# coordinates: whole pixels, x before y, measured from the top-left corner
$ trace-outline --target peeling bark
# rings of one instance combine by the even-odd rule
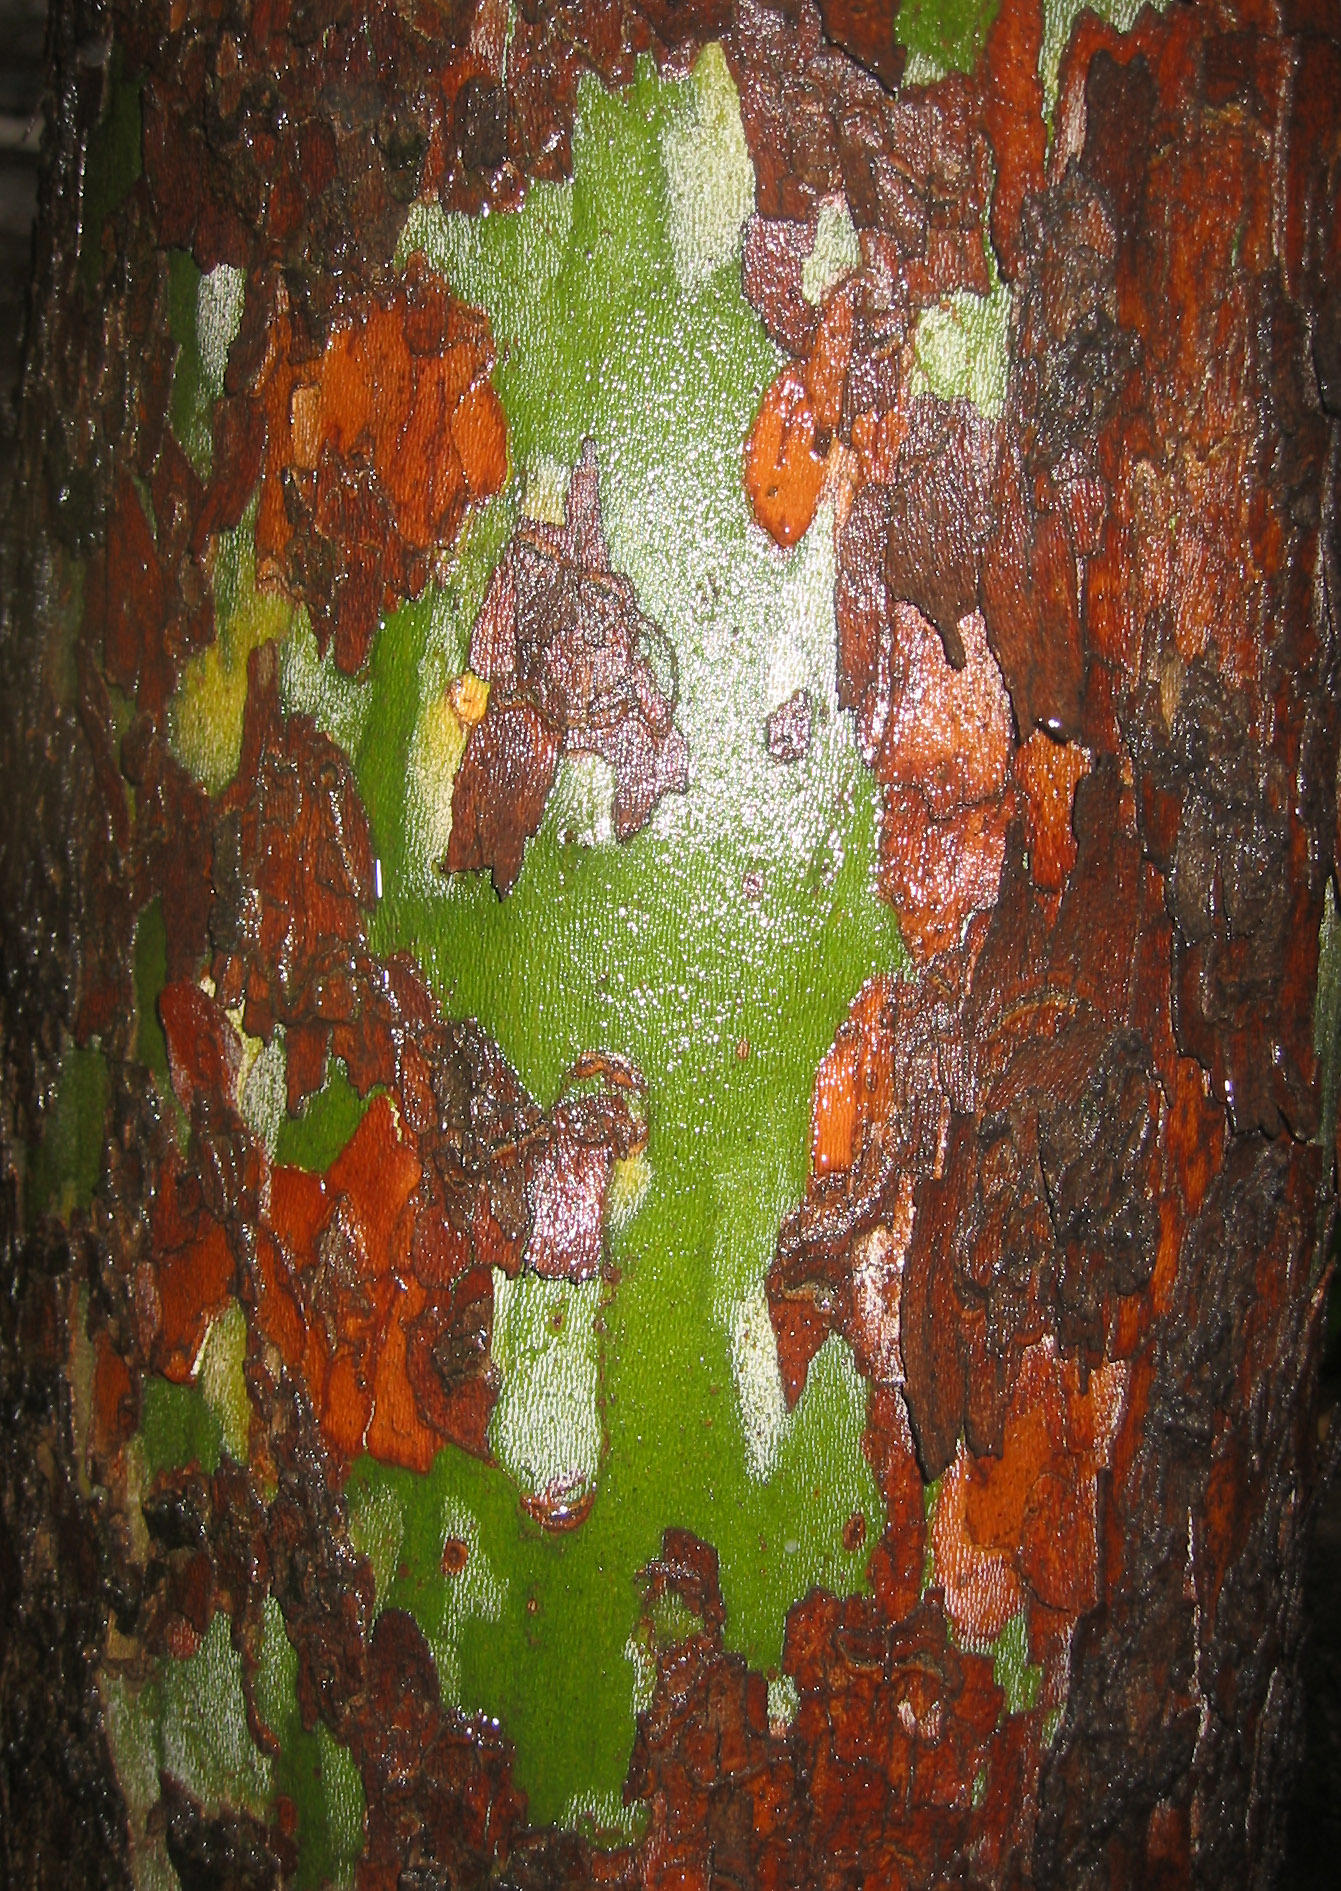
[[[1336,553],[1341,17],[1327,0],[1278,12],[1207,0],[1115,30],[1082,15],[1062,61],[1051,140],[1044,125],[1038,5],[1002,0],[979,71],[907,87],[890,7],[591,1],[505,6],[336,0],[233,6],[58,10],[37,292],[4,538],[3,1167],[3,1859],[15,1883],[128,1883],[137,1846],[160,1844],[183,1883],[286,1884],[297,1870],[294,1801],[207,1806],[165,1767],[147,1816],[112,1767],[106,1688],[197,1651],[222,1614],[257,1754],[280,1754],[259,1678],[268,1610],[282,1619],[302,1729],[345,1753],[365,1798],[358,1885],[1268,1885],[1298,1736],[1299,1594],[1312,1505],[1330,1465],[1313,1416],[1336,1187],[1335,1044],[1314,1044],[1320,937],[1338,849]],[[388,602],[411,598],[510,468],[490,324],[396,247],[412,202],[504,215],[570,169],[580,79],[628,86],[641,54],[678,73],[711,38],[724,46],[757,185],[742,252],[744,290],[785,359],[740,447],[743,503],[782,549],[834,521],[837,696],[880,794],[879,893],[897,909],[912,964],[864,987],[816,1073],[806,1191],[781,1224],[766,1294],[790,1407],[829,1333],[845,1339],[867,1391],[863,1449],[886,1506],[865,1594],[809,1593],[786,1622],[787,1711],[729,1644],[716,1549],[672,1527],[640,1578],[649,1685],[624,1789],[646,1832],[611,1848],[529,1822],[506,1728],[443,1703],[432,1648],[354,1540],[346,1480],[358,1453],[422,1473],[445,1444],[488,1455],[495,1281],[596,1278],[612,1174],[648,1146],[643,1076],[618,1058],[582,1056],[544,1110],[480,1026],[448,1016],[417,963],[374,946],[379,863],[350,757],[281,698],[275,645],[246,660],[238,768],[212,795],[174,752],[173,703],[187,665],[216,648],[219,549],[254,504],[258,585],[308,608],[320,647],[357,680]],[[620,845],[689,777],[674,690],[649,658],[657,634],[606,548],[593,448],[576,465],[563,525],[523,521],[492,572],[470,656],[488,690],[462,722],[447,865],[514,884],[564,754],[602,757]],[[214,1321],[239,1307],[242,1456],[141,1475],[132,1445],[151,1386],[191,1382]],[[244,300],[202,451],[187,453],[173,413],[170,249],[238,271]],[[978,404],[936,392],[918,352],[923,318],[994,288],[983,229],[1012,299],[1003,398]],[[363,1114],[339,1157],[308,1170],[277,1159],[245,1095],[254,1061],[279,1040],[295,1116],[341,1058]],[[87,1203],[36,1200],[34,1175],[63,1057],[94,1044],[106,1070]],[[111,87],[137,85],[143,142],[110,206],[88,175]],[[805,271],[822,218],[841,194],[860,258],[811,296]],[[798,690],[759,733],[778,763],[805,762],[813,704]],[[166,959],[154,1016],[137,1016],[138,958],[156,911]],[[449,1535],[442,1569],[464,1570],[471,1545]]]

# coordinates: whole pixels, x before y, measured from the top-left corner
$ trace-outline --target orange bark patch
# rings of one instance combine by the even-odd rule
[[[225,1229],[202,1208],[194,1181],[171,1175],[162,1188],[155,1205],[153,1228],[157,1265],[158,1334],[153,1356],[156,1367],[176,1383],[190,1383],[199,1351],[212,1320],[224,1310],[234,1286],[235,1268]]]
[[[1029,833],[1030,867],[1035,884],[1044,891],[1061,892],[1078,854],[1072,821],[1075,790],[1080,779],[1088,772],[1091,760],[1086,750],[1073,743],[1058,743],[1037,730],[1016,754],[1016,775],[1024,794]]]
[[[943,1483],[931,1529],[937,1576],[944,1587],[947,1611],[961,1636],[981,1643],[994,1639],[1029,1594],[1048,1613],[1072,1619],[1095,1604],[1098,1591],[1098,1471],[1107,1467],[1126,1385],[1126,1367],[1112,1363],[1091,1374],[1083,1393],[1074,1362],[1061,1360],[1051,1346],[1035,1345],[1026,1353],[1013,1392],[1000,1457],[973,1456],[962,1443]]]
[[[458,300],[416,254],[403,279],[385,298],[366,297],[330,337],[315,364],[292,362],[289,316],[282,307],[273,322],[270,373],[261,393],[268,426],[257,528],[257,574],[307,602],[321,650],[333,638],[338,665],[352,674],[361,668],[382,613],[401,597],[418,595],[427,580],[431,550],[454,539],[467,505],[501,490],[507,471],[506,422],[490,376],[496,358],[488,319]]]
[[[1007,1551],[976,1537],[968,1517],[968,1498],[972,1485],[973,1463],[961,1443],[955,1462],[945,1476],[932,1518],[931,1539],[936,1575],[944,1593],[946,1610],[960,1636],[981,1646],[994,1640],[1022,1605],[1023,1591],[1014,1559]],[[1017,1496],[1018,1474],[1005,1473],[991,1480],[994,1485],[1006,1485],[1005,1496]]]
[[[94,1449],[99,1455],[114,1453],[129,1439],[135,1429],[138,1412],[136,1392],[126,1363],[104,1330],[97,1335],[93,1391]]]
[[[857,1123],[856,1071],[860,1053],[860,1041],[854,1032],[844,1035],[841,1031],[820,1065],[814,1089],[811,1146],[812,1169],[817,1176],[851,1166]]]
[[[996,157],[997,177],[991,208],[991,236],[1005,276],[1013,281],[1021,261],[1021,212],[1026,196],[1042,187],[1048,137],[1043,116],[1043,92],[1038,70],[1043,30],[1041,0],[1018,0],[1017,4],[1001,7],[988,35],[984,63],[984,123]]]
[[[756,521],[785,549],[796,544],[812,523],[823,481],[826,461],[816,449],[816,421],[809,404],[805,384],[795,367],[787,366],[766,391],[745,451],[744,483]]]
[[[380,1460],[427,1472],[443,1439],[421,1415],[407,1372],[406,1326],[424,1308],[425,1290],[413,1280],[407,1287],[397,1285],[382,1343],[378,1351],[372,1390],[373,1409],[365,1440],[367,1450]]]
[[[405,1323],[422,1307],[425,1289],[409,1280],[410,1201],[422,1174],[418,1156],[388,1097],[380,1096],[370,1105],[349,1143],[323,1178],[281,1167],[273,1171],[269,1223],[260,1243],[260,1325],[307,1387],[328,1440],[345,1457],[366,1448],[387,1461],[424,1470],[443,1441],[418,1411],[406,1373]]]
[[[898,911],[906,942],[917,957],[927,958],[957,943],[971,914],[993,906],[999,886],[1009,814],[1012,735],[1008,700],[978,612],[964,617],[959,628],[966,658],[961,670],[949,665],[939,633],[909,604],[899,604],[892,613],[894,682],[890,712],[873,764],[886,796],[881,841],[881,889]]]
[[[1031,1490],[1022,1526],[1021,1569],[1033,1592],[1045,1606],[1073,1616],[1094,1606],[1097,1599],[1096,1491],[1093,1476],[1070,1477],[1046,1470],[1037,1478]]]
[[[812,1107],[811,1151],[812,1169],[816,1177],[849,1168],[871,1122],[880,1120],[890,1107],[893,1046],[888,1034],[879,1028],[879,1013],[888,987],[877,978],[864,989],[847,1020],[840,1027],[817,1072]]]

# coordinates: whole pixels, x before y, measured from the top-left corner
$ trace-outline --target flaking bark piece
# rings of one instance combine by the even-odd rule
[[[613,826],[621,841],[641,829],[664,793],[684,791],[689,751],[675,718],[675,655],[663,632],[640,612],[630,581],[612,569],[601,523],[597,450],[589,438],[571,478],[562,528],[523,518],[496,567],[472,636],[471,667],[491,685],[485,712],[471,731],[453,788],[453,821],[445,871],[491,871],[500,897],[509,892],[521,868],[525,841],[538,830],[560,756],[592,753],[603,758],[614,772]],[[664,685],[654,657],[671,672]]]
[[[814,343],[819,323],[819,309],[803,295],[803,268],[813,249],[818,225],[817,215],[803,222],[752,214],[745,225],[742,248],[743,287],[747,299],[759,314],[771,339],[797,358],[808,355]]]
[[[437,1295],[440,1320],[431,1336],[423,1324],[429,1297],[409,1266],[413,1207],[423,1169],[412,1137],[384,1096],[373,1101],[348,1145],[323,1177],[281,1167],[272,1174],[270,1211],[259,1242],[259,1321],[290,1369],[306,1387],[330,1447],[346,1460],[364,1449],[381,1460],[425,1471],[448,1438],[482,1454],[493,1388],[484,1382],[482,1349],[474,1348],[474,1371],[462,1370],[435,1392],[420,1349],[443,1344],[448,1329],[462,1328],[462,1357],[471,1357],[469,1296]],[[462,1389],[461,1381],[479,1381],[478,1390]],[[491,1318],[491,1301],[484,1314],[486,1331]]]
[[[365,1840],[358,1881],[370,1891],[390,1891],[407,1884],[486,1884],[493,1879],[523,1821],[525,1801],[511,1778],[511,1749],[494,1721],[481,1714],[472,1718],[442,1703],[437,1672],[429,1646],[413,1618],[397,1608],[383,1609],[370,1638],[365,1689],[346,1726],[350,1747],[360,1771],[367,1807]]]
[[[888,90],[883,81],[827,39],[820,9],[810,0],[779,8],[755,2],[739,7],[729,47],[740,93],[741,114],[756,173],[756,207],[761,217],[807,222],[825,200],[842,192],[857,227],[883,246],[917,307],[962,287],[984,294],[990,286],[983,252],[982,218],[991,193],[990,152],[986,135],[975,121],[972,82],[953,72],[933,87]],[[876,55],[877,23],[860,24],[856,8],[847,9],[851,40],[891,71],[898,56],[890,35]]]
[[[1096,1605],[1099,1569],[1098,1478],[1107,1469],[1128,1379],[1127,1362],[1111,1362],[1091,1374],[1082,1389],[1078,1369],[1043,1342],[1026,1350],[1013,1388],[999,1455],[974,1457],[961,1445],[941,1487],[931,1531],[933,1553],[948,1613],[960,1638],[975,1643],[992,1642],[1031,1595],[1044,1610],[1073,1619]]]
[[[770,1728],[765,1677],[723,1647],[724,1609],[715,1550],[685,1529],[666,1529],[659,1555],[639,1573],[643,1602],[642,1637],[656,1652],[656,1686],[650,1707],[639,1716],[625,1789],[625,1801],[645,1800],[651,1814],[647,1847],[662,1868],[661,1883],[772,1886],[777,1891],[797,1891],[810,1879],[804,1852],[805,1798],[787,1742]],[[680,1604],[679,1623],[663,1608],[667,1601]]]
[[[643,1080],[629,1065],[599,1055],[578,1060],[550,1113],[542,1113],[496,1045],[475,1024],[444,1021],[416,973],[401,964],[395,970],[396,1008],[409,1027],[398,1061],[400,1094],[407,1122],[416,1135],[424,1173],[415,1199],[412,1262],[416,1277],[432,1295],[456,1283],[474,1267],[514,1276],[525,1266],[552,1277],[587,1278],[601,1265],[605,1201],[612,1165],[646,1146],[646,1119],[634,1102]]]
[[[155,1368],[177,1384],[189,1383],[210,1324],[225,1308],[237,1285],[237,1268],[225,1228],[205,1204],[197,1177],[185,1170],[169,1172],[161,1178],[152,1218],[153,1270],[140,1278],[139,1324],[148,1355]]]
[[[1018,749],[1015,760],[1016,777],[1022,793],[1028,825],[1030,871],[1036,885],[1046,892],[1061,892],[1076,858],[1077,847],[1073,824],[1073,806],[1077,784],[1089,770],[1091,758],[1085,749],[1073,743],[1057,743],[1038,730]]]
[[[901,448],[890,487],[885,577],[891,599],[911,603],[938,628],[950,666],[962,670],[966,659],[960,621],[979,607],[982,550],[993,523],[992,484],[999,443],[998,429],[966,401],[943,402],[927,397],[911,403],[908,434]]]
[[[612,1165],[645,1147],[647,1123],[636,1101],[643,1079],[621,1059],[595,1055],[578,1060],[551,1112],[542,1114],[498,1049],[473,1023],[447,1022],[412,962],[393,960],[381,985],[356,955],[353,963],[361,1004],[384,1011],[389,1093],[374,1097],[349,1143],[323,1175],[280,1165],[272,1170],[257,1243],[258,1317],[262,1330],[306,1391],[329,1448],[343,1461],[364,1450],[383,1461],[425,1472],[448,1441],[483,1458],[498,1381],[491,1359],[494,1269],[581,1280],[597,1272],[602,1262],[605,1203]],[[191,986],[173,996],[167,1012],[188,1022],[212,1001]],[[227,1059],[207,1033],[181,1088]]]
[[[994,905],[1005,855],[1005,836],[1013,805],[1012,773],[1013,742],[1009,706],[995,661],[987,645],[980,612],[962,618],[957,633],[965,661],[957,670],[947,660],[942,640],[925,617],[906,603],[894,606],[889,656],[889,698],[879,711],[883,727],[873,766],[884,795],[879,888],[898,913],[905,940],[916,956],[923,960],[958,943],[971,916]]]
[[[351,675],[362,668],[383,613],[401,598],[418,596],[427,580],[432,551],[453,541],[467,506],[500,490],[507,471],[506,422],[490,378],[495,357],[488,319],[456,298],[416,252],[401,282],[344,310],[315,359],[302,347],[287,294],[277,296],[270,344],[270,368],[257,394],[266,416],[264,467],[255,533],[259,581],[280,585],[308,605],[320,651],[333,641],[337,665]]]
[[[169,1772],[159,1772],[160,1801],[150,1814],[150,1829],[161,1834],[172,1865],[182,1883],[208,1891],[276,1891],[297,1867],[297,1848],[278,1826],[268,1827],[248,1812],[226,1807],[212,1813]]]
[[[294,1111],[324,1080],[327,1055],[333,1046],[354,1067],[359,1064],[358,1043],[374,1020],[364,1016],[359,1000],[365,964],[365,915],[374,905],[375,887],[371,834],[347,757],[306,715],[285,718],[280,711],[277,650],[265,644],[248,659],[249,686],[238,775],[219,802],[215,831],[215,896],[210,923],[215,946],[214,977],[224,1004],[244,1006],[244,1029],[269,1041],[277,1022],[289,1032],[288,1101]]]
[[[809,691],[801,688],[769,714],[766,724],[766,740],[769,753],[773,760],[783,763],[792,763],[802,760],[808,754],[812,738],[813,706]]]
[[[989,910],[996,898],[1014,797],[1011,779],[1014,747],[1009,701],[978,610],[956,622],[954,641],[963,664],[955,669],[932,622],[891,590],[889,563],[921,564],[897,538],[903,507],[883,484],[859,491],[840,536],[836,597],[839,704],[854,710],[859,743],[883,790],[880,889],[899,914],[905,940],[921,961],[957,944],[972,913]],[[938,599],[948,622],[957,600],[954,575]],[[924,540],[931,573],[940,555]]]
[[[506,897],[521,871],[525,841],[538,830],[556,773],[562,735],[531,703],[522,700],[500,704],[485,716],[470,738],[457,773],[453,791],[453,825],[444,869],[449,872],[491,870],[499,897]]]
[[[907,59],[906,49],[895,36],[894,28],[898,9],[887,0],[817,0],[826,37],[874,76],[893,94],[898,85]]]
[[[988,33],[983,62],[984,98],[983,117],[996,162],[996,183],[992,198],[991,237],[1004,277],[1013,282],[1021,262],[1021,221],[1024,201],[1043,185],[1047,143],[1043,89],[1039,71],[1043,34],[1042,0],[1018,0],[999,9]]]
[[[1027,879],[1018,827],[1008,852],[999,905],[963,949],[935,960],[914,985],[871,986],[860,996],[816,1075],[810,1178],[803,1205],[784,1222],[767,1285],[788,1399],[799,1397],[811,1358],[828,1330],[845,1335],[863,1372],[904,1394],[924,1474],[934,1478],[952,1461],[961,1433],[974,1451],[998,1451],[1012,1389],[1028,1347],[1045,1334],[1086,1365],[1100,1359],[1113,1307],[1141,1292],[1155,1265],[1159,1234],[1157,1145],[1165,1110],[1149,1047],[1128,1019],[1143,908],[1131,893],[1114,903],[1130,924],[1085,923],[1096,897],[1044,901]],[[1087,886],[1094,862],[1114,856],[1140,865],[1133,835],[1123,833],[1110,770],[1084,795],[1078,879]],[[893,1488],[898,1488],[901,1448],[896,1428],[879,1449]]]
[[[1007,1720],[990,1658],[956,1649],[938,1591],[934,1587],[900,1622],[891,1626],[868,1597],[839,1598],[814,1590],[789,1616],[783,1660],[802,1697],[787,1745],[808,1785],[809,1811],[802,1838],[808,1855],[801,1882],[934,1884],[943,1881],[943,1861],[964,1856],[970,1830],[977,1832],[972,1781],[993,1811],[984,1822],[1003,1861],[1020,1854],[1025,1837],[1021,1809],[1010,1804],[1021,1766],[1037,1739],[1036,1726]]]

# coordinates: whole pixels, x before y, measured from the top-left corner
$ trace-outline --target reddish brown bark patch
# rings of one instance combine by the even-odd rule
[[[689,757],[684,736],[674,725],[676,678],[673,650],[661,630],[639,611],[631,582],[611,568],[601,518],[595,442],[588,440],[570,481],[564,527],[524,519],[498,562],[472,635],[471,667],[491,685],[484,713],[471,731],[453,788],[453,822],[445,871],[491,870],[500,897],[510,890],[521,868],[525,841],[538,830],[560,755],[596,755],[608,763],[614,775],[613,827],[622,841],[643,827],[663,794],[685,790]]]
[[[970,916],[994,904],[1004,859],[1013,745],[1008,703],[978,615],[964,617],[957,628],[965,664],[957,671],[946,660],[942,643],[926,619],[907,606],[894,608],[889,659],[890,684],[883,729],[872,763],[885,794],[881,838],[881,890],[898,911],[905,942],[920,959],[958,943]]]
[[[243,1028],[268,1041],[277,1022],[287,1027],[288,1103],[293,1111],[323,1082],[330,1049],[345,1059],[361,1088],[367,1087],[363,1049],[367,1025],[357,1002],[358,962],[375,887],[371,836],[348,759],[305,715],[284,719],[279,709],[277,652],[271,644],[252,654],[239,772],[219,804],[215,844],[215,899],[210,925],[217,947],[213,974],[224,1005],[243,1005]]]
[[[1016,0],[999,8],[988,33],[983,62],[983,118],[997,166],[990,225],[992,241],[1003,275],[1013,282],[1022,260],[1021,221],[1026,198],[1043,187],[1047,143],[1043,91],[1039,70],[1043,33],[1041,0]]]
[[[1089,756],[1076,743],[1058,744],[1037,730],[1015,755],[1015,773],[1024,799],[1028,825],[1031,875],[1039,889],[1060,893],[1076,860],[1076,843],[1071,815],[1077,784],[1089,768]]]
[[[893,92],[901,79],[907,55],[905,49],[895,36],[894,28],[899,6],[886,0],[819,0],[819,9],[826,36]]]
[[[802,760],[808,754],[811,742],[814,714],[811,696],[807,690],[799,689],[767,717],[765,731],[766,744],[771,758],[782,763],[792,763]]]
[[[500,897],[509,893],[521,870],[525,841],[538,830],[554,779],[559,755],[559,734],[529,701],[498,703],[471,734],[453,787],[453,823],[444,871],[491,871]]]
[[[972,111],[972,83],[956,72],[932,88],[888,91],[879,78],[827,41],[819,8],[801,0],[786,9],[742,5],[727,45],[740,93],[742,117],[756,172],[756,205],[761,217],[807,223],[824,199],[842,192],[859,231],[870,232],[873,250],[918,303],[957,288],[985,292],[989,285],[982,245],[982,217],[989,196],[990,161],[987,140]],[[852,26],[874,50],[874,18],[869,29]],[[881,61],[892,66],[893,51]]]
[[[759,314],[770,337],[795,358],[808,355],[818,329],[819,310],[803,296],[803,267],[813,248],[817,230],[817,217],[805,222],[752,215],[746,224],[743,236],[742,266],[744,294]]]
[[[333,640],[336,663],[351,675],[361,670],[383,612],[400,598],[418,596],[427,580],[432,550],[454,539],[466,506],[499,491],[507,474],[506,421],[490,379],[495,357],[488,319],[459,301],[416,255],[398,285],[344,312],[314,361],[298,343],[282,296],[271,327],[269,368],[256,392],[266,416],[266,444],[256,534],[258,580],[280,584],[308,606],[320,650]]]

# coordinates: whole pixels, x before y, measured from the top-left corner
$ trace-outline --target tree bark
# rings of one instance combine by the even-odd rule
[[[1117,29],[1083,13],[1049,68],[1056,14],[1009,0],[934,64],[894,8],[782,1],[293,0],[107,7],[71,0],[54,11],[41,229],[4,542],[3,1167],[3,1861],[12,1883],[475,1885],[1253,1885],[1274,1883],[1299,1735],[1301,1584],[1313,1513],[1338,1448],[1318,1435],[1316,1384],[1336,1211],[1341,942],[1337,932],[1337,505],[1341,442],[1341,11],[1328,0],[1194,0]],[[444,1453],[490,1465],[498,1454],[499,1298],[519,1282],[598,1283],[612,1306],[611,1204],[657,1134],[658,1074],[592,1045],[544,1107],[430,964],[378,944],[383,869],[354,758],[287,690],[281,647],[302,618],[339,687],[368,694],[388,613],[447,584],[447,555],[518,486],[512,344],[402,236],[414,205],[505,219],[569,175],[593,98],[709,72],[719,44],[754,183],[728,262],[777,354],[737,454],[753,546],[778,562],[833,532],[836,710],[878,795],[873,888],[898,917],[907,962],[835,997],[846,1012],[814,1075],[807,1168],[763,1282],[785,1408],[803,1412],[831,1340],[855,1365],[881,1522],[851,1517],[852,1594],[818,1583],[791,1606],[776,1673],[740,1654],[727,1563],[667,1495],[659,1547],[623,1576],[648,1665],[616,1837],[531,1819],[507,1724],[459,1709],[356,1508],[361,1462],[428,1479]],[[466,663],[442,691],[450,820],[441,873],[485,875],[515,899],[567,762],[607,771],[609,847],[628,848],[696,783],[675,641],[618,564],[604,442],[586,441],[557,508],[524,501],[479,588]],[[246,1708],[229,1784],[212,1793],[133,1728],[216,1648]],[[522,1492],[535,1541],[580,1543],[596,1475]],[[284,1156],[275,1123],[309,1121],[337,1060],[351,1117],[321,1160]],[[824,717],[798,689],[758,732],[776,768],[803,768]],[[1002,309],[999,385],[946,370],[933,337],[961,323],[970,369]],[[195,1452],[155,1456],[154,1413],[208,1413]],[[182,681],[213,651],[223,667],[192,749]],[[211,367],[201,283],[237,304]],[[449,1523],[433,1577],[458,1578],[477,1549]],[[363,1806],[344,1842],[327,1774]],[[274,1706],[278,1632],[293,1706]]]

